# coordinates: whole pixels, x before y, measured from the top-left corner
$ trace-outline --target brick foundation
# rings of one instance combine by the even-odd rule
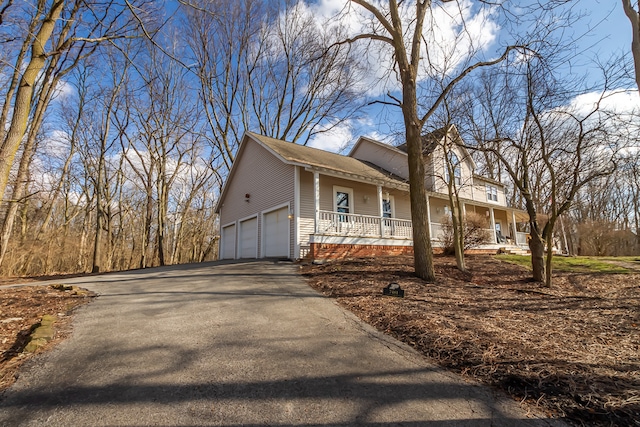
[[[369,257],[382,256],[405,255],[413,255],[413,246],[373,245],[338,244],[316,243],[311,243],[310,254],[312,259],[337,259],[355,257]]]
[[[325,259],[329,260],[334,259],[385,256],[408,255],[413,255],[413,246],[377,245],[341,244],[319,243],[311,243],[308,255],[309,259]],[[498,251],[494,249],[476,249],[465,250],[465,254],[494,254]],[[439,254],[443,252],[442,247],[433,247],[433,254]]]

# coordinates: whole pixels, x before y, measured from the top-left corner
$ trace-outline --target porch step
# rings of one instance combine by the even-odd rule
[[[502,247],[504,248],[500,248],[500,252],[503,253],[511,255],[529,255],[530,251],[526,249],[518,248],[506,248]]]

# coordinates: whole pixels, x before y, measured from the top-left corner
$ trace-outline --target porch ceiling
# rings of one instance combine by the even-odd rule
[[[495,210],[506,211],[511,219],[510,214],[514,211],[516,218],[516,222],[529,222],[529,217],[527,212],[523,210],[517,209],[511,207],[503,206],[485,202],[465,198],[461,198],[461,200],[465,205],[470,206],[476,206],[488,209],[492,208]],[[428,192],[428,196],[448,201],[448,195],[446,194],[432,192]]]
[[[341,178],[345,178],[374,185],[380,185],[388,188],[397,189],[409,192],[409,185],[403,181],[390,177],[386,177],[379,172],[377,176],[372,176],[369,174],[364,174],[360,173],[343,171],[324,167],[306,167],[305,170],[312,172],[316,171],[324,175],[332,176]]]

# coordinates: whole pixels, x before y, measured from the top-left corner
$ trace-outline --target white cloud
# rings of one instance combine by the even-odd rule
[[[598,101],[602,98],[600,102],[600,109],[607,112],[611,112],[620,115],[624,115],[637,114],[640,110],[640,100],[637,89],[629,89],[627,90],[619,90],[606,92],[603,96],[601,92],[592,92],[580,95],[573,99],[570,106],[575,111],[579,114],[586,115],[595,109]]]
[[[350,120],[337,123],[330,123],[324,126],[321,130],[322,132],[315,135],[311,138],[307,144],[307,146],[337,153],[344,151],[353,141],[354,137]]]
[[[494,8],[480,7],[469,0],[434,5],[425,20],[424,39],[421,54],[422,59],[419,80],[437,76],[449,75],[479,52],[485,52],[497,38],[500,29],[493,17]],[[349,37],[374,31],[379,34],[388,35],[375,26],[373,16],[360,7],[341,0],[321,0],[310,4],[300,4],[313,18],[319,28],[334,28],[341,24]],[[397,91],[400,87],[393,70],[394,66],[393,50],[388,44],[374,40],[370,45],[361,42],[356,48],[358,57],[362,58],[364,65],[368,70],[363,86],[366,93],[372,96],[379,96],[391,91]],[[408,1],[401,4],[401,13],[404,18],[405,39],[408,46],[411,41],[410,35],[413,31],[414,2]],[[374,5],[384,12],[383,2],[373,0]]]
[[[66,131],[60,130],[51,130],[41,144],[40,151],[48,157],[53,157],[61,159],[68,154],[69,150],[71,137]]]
[[[74,86],[63,80],[60,80],[57,84],[55,88],[54,97],[61,101],[63,101],[70,96],[75,94],[76,90]]]

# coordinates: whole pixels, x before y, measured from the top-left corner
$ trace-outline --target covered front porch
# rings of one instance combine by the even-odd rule
[[[522,230],[528,221],[528,215],[523,211],[503,206],[480,202],[476,200],[463,199],[460,204],[465,217],[472,213],[479,217],[484,219],[484,229],[489,238],[488,243],[480,247],[486,249],[497,249],[509,246],[528,248],[528,234]],[[431,193],[427,199],[429,207],[429,220],[432,240],[436,243],[443,241],[443,221],[450,216],[449,200],[443,194]]]
[[[322,247],[338,256],[373,256],[380,254],[408,253],[413,247],[413,237],[408,184],[392,178],[385,182],[372,182],[354,181],[355,177],[307,169],[301,180],[301,189],[307,196],[308,209],[302,210],[313,214],[306,228],[302,218],[301,229],[307,231],[309,250],[318,257],[318,248]],[[478,216],[485,219],[485,230],[490,242],[476,249],[483,250],[513,249],[527,246],[527,234],[522,231],[518,224],[527,220],[526,213],[506,207],[464,199],[462,204],[464,213],[473,212]],[[435,248],[443,247],[443,220],[450,215],[447,195],[429,192],[427,198],[428,214],[432,243]]]

